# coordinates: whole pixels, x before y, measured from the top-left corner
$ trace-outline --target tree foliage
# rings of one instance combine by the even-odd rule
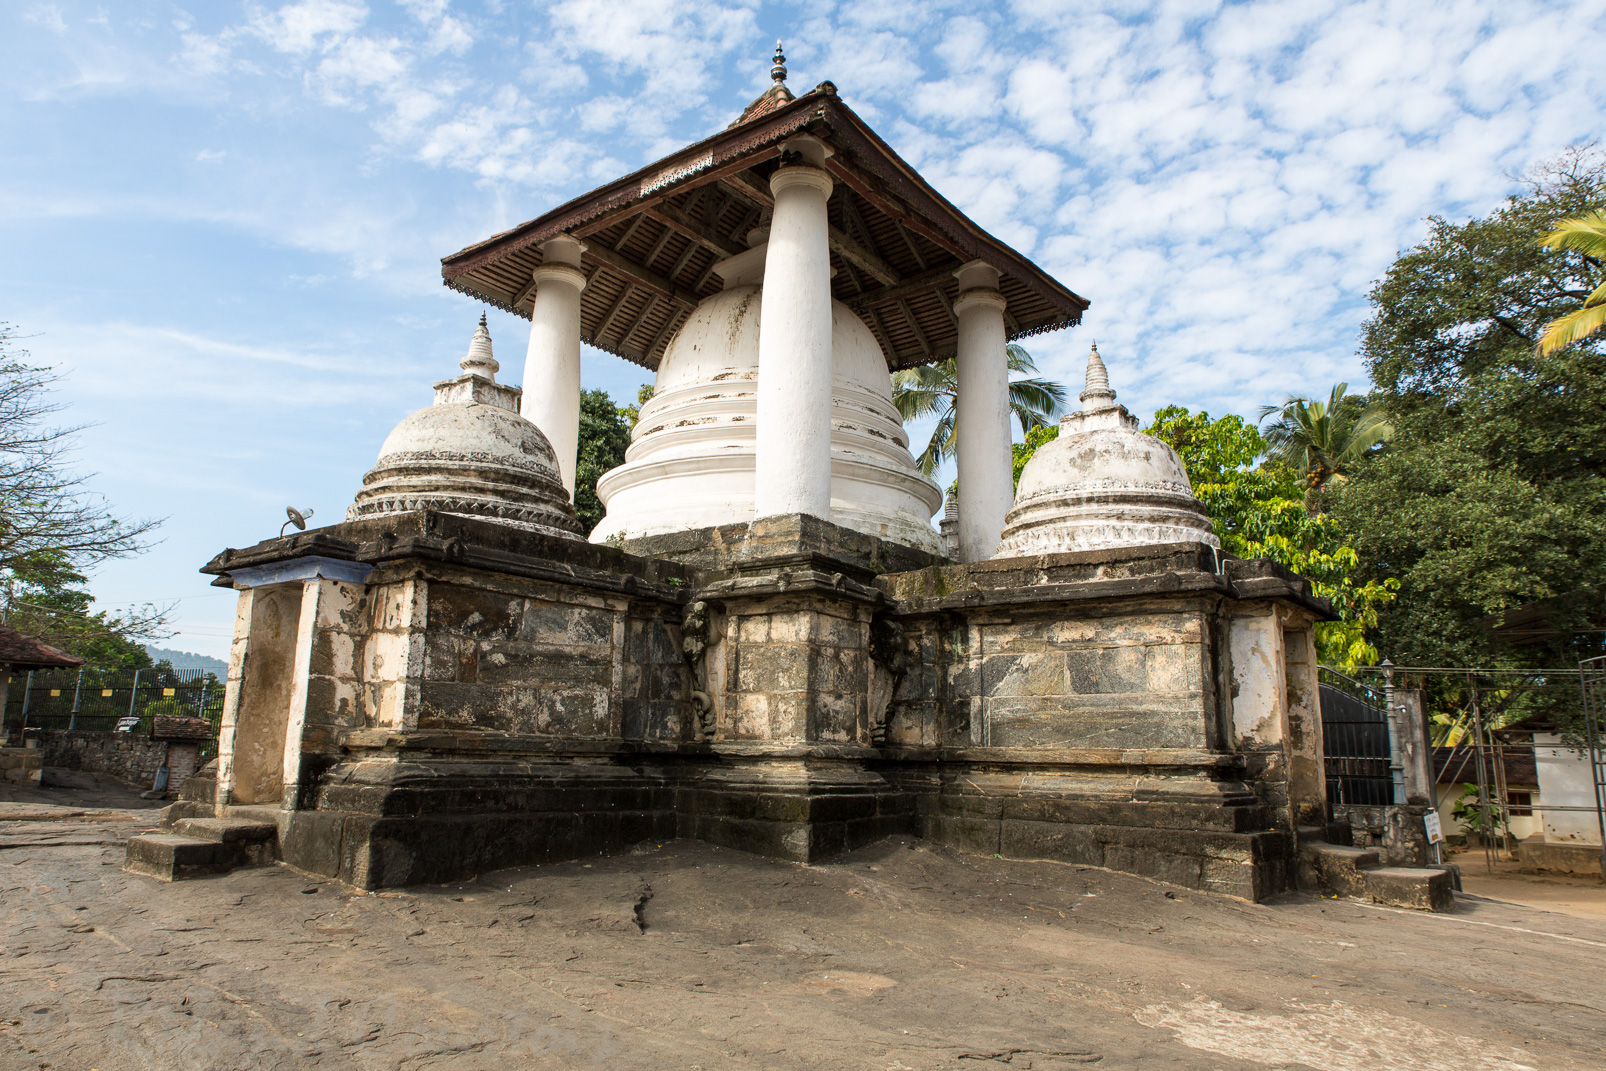
[[[85,588],[88,573],[107,560],[131,556],[143,550],[159,521],[123,519],[87,487],[88,476],[71,470],[71,454],[79,428],[55,426],[50,419],[63,407],[50,396],[58,377],[50,368],[32,365],[12,325],[0,323],[0,616],[8,626],[99,664],[136,666],[150,663],[136,640],[164,636],[168,610],[149,605],[117,615],[89,610],[93,600]]]
[[[1261,420],[1276,417],[1263,431],[1268,457],[1302,474],[1308,492],[1318,491],[1330,481],[1342,481],[1362,458],[1389,439],[1392,431],[1383,407],[1364,396],[1348,393],[1348,383],[1336,383],[1326,400],[1291,396],[1280,406],[1262,406],[1259,415]]]
[[[957,359],[949,359],[900,371],[893,375],[893,400],[905,423],[925,417],[936,416],[936,423],[927,444],[916,459],[920,471],[929,476],[945,461],[955,456],[957,451],[956,431]],[[1064,410],[1068,392],[1063,385],[1036,376],[1009,381],[1010,410],[1020,423],[1024,434],[1049,426]],[[1007,369],[1012,374],[1037,372],[1034,361],[1023,347],[1011,343],[1006,348]]]
[[[575,481],[574,508],[584,532],[589,533],[603,518],[605,510],[596,493],[597,480],[606,472],[623,464],[637,414],[615,406],[608,394],[599,388],[581,391],[581,401]]]
[[[1360,557],[1332,516],[1306,511],[1303,474],[1275,460],[1262,462],[1268,447],[1257,429],[1234,414],[1213,420],[1207,412],[1172,406],[1158,410],[1146,431],[1174,447],[1188,472],[1194,493],[1210,516],[1223,550],[1241,558],[1269,558],[1297,572],[1311,583],[1314,594],[1329,599],[1341,620],[1317,626],[1318,655],[1323,663],[1349,667],[1377,662],[1380,654],[1367,638],[1367,631],[1376,627],[1379,609],[1394,600],[1398,583],[1390,577],[1359,579]]]
[[[1593,269],[1593,279],[1606,277],[1606,216],[1599,212],[1592,212],[1577,218],[1563,220],[1541,238],[1539,244],[1550,249],[1573,251],[1581,255],[1586,265]],[[1546,327],[1540,341],[1540,350],[1549,355],[1564,346],[1590,337],[1606,326],[1606,278],[1583,299],[1581,307],[1550,322]]]
[[[1397,664],[1476,665],[1533,657],[1554,663],[1577,655],[1559,649],[1526,653],[1498,649],[1479,620],[1506,608],[1578,590],[1606,576],[1606,362],[1599,335],[1546,353],[1536,345],[1547,325],[1576,308],[1598,277],[1599,266],[1578,250],[1542,248],[1538,240],[1559,222],[1606,208],[1606,160],[1588,149],[1573,151],[1531,175],[1525,190],[1486,217],[1457,224],[1433,218],[1427,240],[1402,254],[1371,293],[1374,314],[1364,330],[1362,352],[1378,397],[1388,408],[1395,434],[1389,447],[1357,467],[1349,483],[1327,495],[1327,504],[1345,531],[1354,532],[1365,578],[1398,577],[1401,599],[1379,612],[1380,645]]]

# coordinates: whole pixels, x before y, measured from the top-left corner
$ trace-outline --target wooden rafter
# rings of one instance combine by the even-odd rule
[[[604,337],[615,319],[629,298],[634,295],[636,288],[634,283],[626,282],[620,293],[607,310],[599,324],[592,333],[594,337],[600,340]]]
[[[610,249],[599,245],[588,249],[586,254],[599,260],[612,272],[668,300],[694,307],[698,303],[695,294],[673,283],[669,279],[641,266]]]

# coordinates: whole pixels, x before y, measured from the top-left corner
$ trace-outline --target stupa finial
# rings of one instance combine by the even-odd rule
[[[1095,340],[1092,344],[1086,370],[1085,388],[1079,396],[1085,410],[1108,407],[1114,403],[1116,392],[1110,387],[1107,371],[1098,351]]]
[[[486,313],[482,311],[478,326],[472,338],[467,352],[460,362],[460,367],[466,372],[481,375],[494,382],[495,373],[499,370],[499,363],[494,359],[491,338],[488,331]]]
[[[771,76],[773,81],[783,85],[787,77],[787,71],[781,42],[778,38],[772,61]]]

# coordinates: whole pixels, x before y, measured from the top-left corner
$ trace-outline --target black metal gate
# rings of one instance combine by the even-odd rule
[[[1387,805],[1393,801],[1389,731],[1383,695],[1366,685],[1351,679],[1324,666],[1320,670],[1319,682],[1328,805]]]

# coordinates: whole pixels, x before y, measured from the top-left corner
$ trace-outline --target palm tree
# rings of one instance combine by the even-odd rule
[[[1549,354],[1573,342],[1580,341],[1601,330],[1606,324],[1606,282],[1602,282],[1587,296],[1579,309],[1549,323],[1540,339],[1540,353]],[[1575,218],[1563,220],[1540,239],[1539,245],[1553,249],[1579,252],[1596,267],[1606,260],[1606,217],[1598,211]]]
[[[1346,382],[1334,385],[1326,402],[1292,395],[1280,406],[1262,406],[1258,417],[1262,421],[1275,415],[1277,419],[1263,430],[1269,457],[1304,473],[1308,492],[1313,493],[1332,480],[1342,481],[1356,462],[1375,447],[1391,438],[1393,430],[1381,405],[1368,400],[1367,396],[1348,394]]]
[[[905,422],[934,415],[938,419],[927,445],[916,459],[920,471],[929,476],[945,461],[956,454],[955,400],[957,395],[957,358],[951,358],[897,372],[892,376],[893,400]],[[1020,422],[1023,433],[1040,426],[1046,426],[1064,411],[1068,392],[1063,385],[1041,378],[1012,379],[1009,385],[1010,409]],[[1034,361],[1022,346],[1010,344],[1005,347],[1009,373],[1032,373],[1037,371]]]

